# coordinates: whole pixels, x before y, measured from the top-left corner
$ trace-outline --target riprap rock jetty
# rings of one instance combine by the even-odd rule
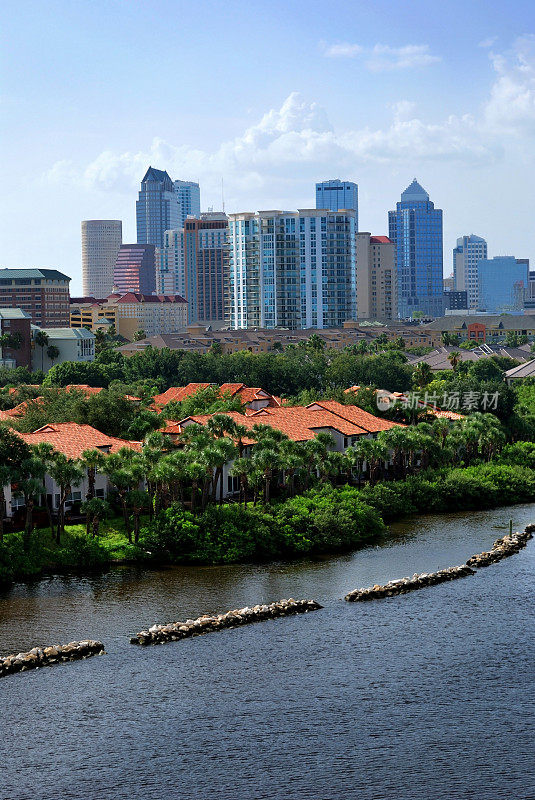
[[[96,655],[104,654],[104,646],[102,642],[95,640],[85,640],[83,641],[74,641],[64,645],[58,645],[43,647],[34,647],[29,651],[3,657],[0,657],[0,677],[19,672],[51,665],[58,663],[83,659]]]
[[[477,568],[485,567],[517,553],[526,546],[529,540],[533,538],[533,532],[535,529],[535,525],[530,525],[521,533],[516,533],[510,534],[498,539],[494,542],[491,550],[476,554],[470,557],[466,563]]]
[[[215,615],[206,614],[194,620],[190,620],[163,625],[154,625],[148,629],[140,632],[130,639],[131,643],[140,645],[159,644],[182,639],[215,631],[290,615],[306,613],[323,608],[319,603],[309,600],[296,600],[289,598],[269,604],[257,605],[229,611],[223,614]]]
[[[354,590],[345,596],[345,600],[350,602],[363,601],[394,596],[430,586],[475,574],[475,570],[466,564],[450,567],[430,573],[415,574],[411,577],[406,577],[389,581],[387,584],[368,587]]]

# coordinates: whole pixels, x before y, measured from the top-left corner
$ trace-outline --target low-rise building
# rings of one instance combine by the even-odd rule
[[[249,387],[242,383],[227,383],[220,386],[208,383],[191,383],[184,387],[171,387],[153,398],[154,407],[161,409],[171,401],[180,402],[202,390],[212,387],[217,389],[221,397],[238,398],[244,407],[252,412],[267,407],[281,407],[281,399],[258,387]]]
[[[498,315],[482,315],[453,315],[442,317],[425,324],[425,331],[434,334],[450,334],[457,335],[460,341],[472,341],[494,343],[504,341],[506,336],[509,331],[530,337],[535,337],[535,315],[510,315],[506,314]]]
[[[68,422],[48,424],[31,433],[14,432],[29,445],[44,443],[50,444],[56,452],[59,452],[71,459],[80,459],[85,450],[95,449],[104,454],[113,453],[124,447],[135,450],[141,450],[141,443],[108,436],[89,425]],[[4,493],[6,500],[6,516],[11,517],[16,510],[24,506],[24,496],[12,485],[4,487]],[[45,486],[49,507],[54,511],[59,507],[60,488],[50,475],[45,475]],[[78,486],[73,486],[71,493],[67,500],[67,507],[78,501],[84,501],[88,490],[87,472]],[[97,472],[95,479],[95,493],[97,497],[107,497],[110,487],[109,481],[106,475]]]
[[[113,293],[104,300],[90,297],[74,298],[71,304],[71,327],[76,329],[86,327],[93,331],[99,328],[109,329],[113,325],[117,334],[130,341],[138,330],[143,330],[147,337],[172,333],[183,328],[187,323],[187,302],[179,295],[158,295],[129,292],[125,294]]]
[[[245,427],[249,433],[241,441],[244,457],[249,456],[255,444],[253,427],[258,424],[267,425],[283,433],[296,442],[304,442],[314,439],[319,432],[328,432],[333,438],[335,451],[343,452],[362,438],[375,438],[379,432],[402,426],[398,423],[379,418],[353,405],[344,405],[335,401],[318,401],[303,407],[282,406],[261,408],[253,413],[226,412],[235,422]],[[191,425],[206,425],[213,415],[192,415],[178,422],[169,422],[162,432],[172,440],[178,443],[183,431]],[[228,496],[239,491],[238,479],[232,475],[233,461],[227,463],[223,469],[224,496]]]
[[[39,343],[38,334],[42,329],[32,325],[32,369],[47,371],[53,366],[66,361],[85,362],[92,362],[95,357],[95,334],[85,328],[49,328],[43,331],[48,339],[41,346]]]
[[[30,368],[31,364],[31,314],[19,308],[0,308],[0,366],[11,368],[22,367]]]

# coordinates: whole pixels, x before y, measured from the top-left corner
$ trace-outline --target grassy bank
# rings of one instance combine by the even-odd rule
[[[103,524],[98,539],[86,536],[84,525],[68,525],[59,547],[47,529],[34,531],[29,551],[24,551],[21,533],[7,534],[0,548],[0,580],[4,583],[33,577],[52,569],[88,570],[105,567],[114,562],[127,560],[131,562],[209,564],[263,561],[337,552],[362,546],[385,534],[387,522],[411,514],[484,509],[518,503],[535,501],[535,470],[525,464],[526,452],[520,452],[524,463],[518,464],[519,452],[509,450],[506,463],[492,462],[464,468],[429,470],[402,480],[359,488],[347,486],[334,488],[329,485],[319,486],[299,496],[265,505],[243,507],[237,504],[208,507],[204,514],[194,515],[175,504],[161,511],[151,523],[145,520],[138,545],[128,543],[122,520],[115,519]]]

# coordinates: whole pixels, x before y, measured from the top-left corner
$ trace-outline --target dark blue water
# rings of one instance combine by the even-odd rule
[[[388,544],[338,558],[315,562],[149,572],[121,569],[90,579],[55,577],[29,587],[19,586],[0,598],[0,651],[4,653],[89,636],[103,638],[108,655],[9,677],[1,680],[0,798],[96,798],[178,798],[186,800],[432,800],[436,799],[521,800],[535,798],[534,751],[534,541],[520,553],[471,577],[399,597],[365,604],[348,604],[340,599],[347,590],[396,577],[463,562],[469,555],[489,547],[512,516],[517,530],[535,519],[535,506],[519,506],[491,512],[423,518],[398,524]],[[164,622],[289,596],[315,598],[326,606],[320,611],[145,649],[129,646],[127,636],[154,622]]]

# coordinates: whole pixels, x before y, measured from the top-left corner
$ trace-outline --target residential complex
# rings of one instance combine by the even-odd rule
[[[151,245],[155,247],[162,247],[164,240],[165,231],[179,227],[180,217],[180,202],[172,181],[167,172],[149,167],[141,183],[141,187],[136,205],[137,243]]]
[[[180,209],[179,221],[177,226],[179,229],[184,227],[185,220],[188,216],[199,217],[201,213],[200,208],[200,188],[198,183],[190,181],[175,180],[173,183],[174,189],[179,201]]]
[[[498,256],[491,259],[480,259],[477,266],[478,278],[478,310],[490,313],[515,313],[522,314],[529,285],[529,259],[517,259],[512,256]]]
[[[118,334],[128,340],[132,340],[137,331],[142,331],[148,336],[167,334],[184,328],[187,324],[187,303],[180,295],[158,295],[129,292],[124,294],[113,294],[104,299],[100,299],[88,297],[73,299],[71,306],[71,325],[73,329],[89,328],[94,331],[100,328],[109,329],[112,324]]]
[[[415,179],[402,194],[395,211],[389,211],[389,237],[395,244],[398,281],[398,313],[401,318],[411,318],[416,313],[434,317],[443,316],[443,263],[442,210],[436,209],[428,194]]]
[[[343,209],[351,209],[356,212],[357,228],[358,231],[358,185],[350,181],[342,181],[338,179],[334,179],[316,183],[316,209],[328,209],[332,211],[337,211]]]
[[[87,220],[81,222],[82,250],[82,279],[83,293],[87,295],[106,296],[112,291],[113,285],[115,264],[122,242],[122,222],[118,220]]]
[[[114,269],[114,290],[124,293],[131,292],[149,293],[154,291],[156,287],[155,264],[155,247],[151,244],[125,244],[120,247]]]
[[[293,211],[264,211],[229,215],[229,289],[227,319],[231,328],[320,328],[340,326],[356,314],[356,270],[355,266],[356,212],[351,210],[336,213],[323,209]]]
[[[449,315],[425,324],[425,331],[442,334],[447,333],[457,335],[461,341],[476,341],[480,343],[495,343],[505,341],[506,333],[510,331],[530,337],[535,337],[535,317],[531,315]]]
[[[373,236],[367,232],[358,232],[356,236],[356,285],[357,319],[397,320],[397,273],[395,259],[395,251],[393,242],[387,236]]]
[[[0,269],[0,308],[19,308],[28,312],[33,323],[45,328],[69,325],[69,286],[70,278],[62,273],[51,269]]]
[[[453,252],[454,288],[459,291],[465,291],[467,295],[467,308],[472,311],[478,310],[479,304],[478,261],[487,258],[487,242],[481,237],[471,234],[457,238],[457,245]]]
[[[348,346],[361,345],[374,349],[377,337],[382,336],[389,342],[402,337],[406,347],[425,346],[436,347],[442,343],[441,332],[417,325],[404,326],[394,323],[387,325],[376,323],[349,321],[341,327],[326,329],[300,329],[294,330],[272,329],[258,329],[218,330],[198,324],[189,325],[183,329],[171,334],[155,336],[121,346],[118,350],[128,356],[144,350],[149,347],[156,349],[166,348],[205,353],[215,346],[221,353],[231,353],[246,350],[254,353],[277,351],[304,343],[314,334],[322,341],[326,349],[342,349]]]

